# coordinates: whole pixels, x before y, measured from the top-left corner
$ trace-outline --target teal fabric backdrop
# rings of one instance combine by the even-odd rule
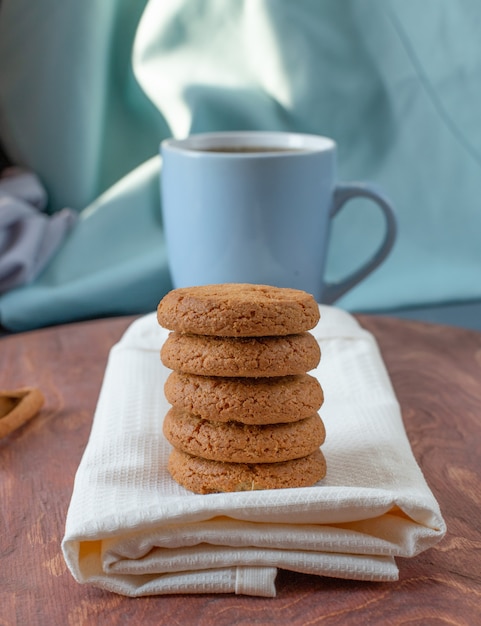
[[[162,169],[157,148],[162,138],[204,131],[236,129],[290,130],[329,135],[339,143],[339,176],[344,180],[371,180],[381,186],[397,207],[400,235],[393,251],[384,265],[337,303],[350,310],[388,310],[393,308],[481,300],[481,4],[476,0],[250,0],[84,0],[3,0],[0,6],[0,136],[12,159],[36,171],[48,190],[51,213],[67,206],[79,210],[80,220],[44,272],[30,285],[12,290],[0,298],[0,323],[17,330],[79,319],[152,310],[170,285],[163,235],[158,181]],[[334,221],[327,276],[337,279],[367,256],[381,235],[382,223],[373,207],[353,204]]]

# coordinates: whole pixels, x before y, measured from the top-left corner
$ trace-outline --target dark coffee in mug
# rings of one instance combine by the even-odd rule
[[[305,152],[307,149],[298,148],[259,146],[218,146],[213,147],[197,148],[195,149],[202,152],[229,153],[274,153]]]

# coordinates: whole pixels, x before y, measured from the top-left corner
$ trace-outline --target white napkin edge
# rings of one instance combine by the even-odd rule
[[[136,589],[133,593],[130,585],[125,586],[122,582],[127,574],[123,573],[119,574],[92,573],[87,577],[89,582],[129,595],[146,595],[150,593],[172,593],[166,589],[173,589],[179,576],[184,580],[183,586],[188,578],[194,576],[188,589],[182,586],[182,593],[189,592],[197,593],[192,589],[205,588],[212,574],[211,569],[206,575],[201,568],[199,571],[179,573],[168,573],[161,576],[162,581],[147,580],[139,586],[139,576],[136,574]],[[219,571],[231,573],[230,582],[227,586],[222,582],[217,581],[215,585],[216,593],[228,588],[230,592],[243,593],[243,585],[237,582],[233,583],[234,577],[237,581],[239,572],[244,572],[244,576],[248,581],[252,580],[252,572],[258,573],[263,581],[270,580],[278,567],[287,566],[286,562],[282,560],[284,553],[276,551],[272,555],[265,549],[261,549],[262,557],[252,567],[247,564],[249,548],[237,567],[227,567],[221,566]],[[165,338],[165,330],[159,327],[157,338],[159,343],[152,341],[152,335],[148,334],[144,345],[142,341],[142,328],[147,328],[156,314],[153,312],[135,321],[127,330],[121,339],[112,349],[112,354],[120,350],[140,349],[157,352]],[[392,556],[361,555],[364,564],[360,569],[368,572],[367,579],[375,580],[377,575],[379,579],[386,579],[395,580],[397,576],[397,568]],[[315,565],[306,566],[304,562],[302,568],[297,570],[295,561],[289,564],[288,568],[297,571],[342,577],[343,566],[338,564],[333,571],[332,560],[344,557],[345,555],[333,554],[326,554],[317,552],[309,555],[314,557]],[[72,533],[66,532],[62,547],[68,565],[76,579],[80,582],[88,582],[79,566],[79,559],[80,543],[90,539],[85,534],[77,537]],[[436,537],[435,543],[445,532],[444,522],[438,513],[426,508],[424,503],[420,501],[420,517],[424,519],[422,523],[426,522],[426,513],[434,518],[430,520],[431,532],[430,542],[433,542],[433,532]],[[377,350],[377,345],[372,335],[360,327],[351,315],[346,313],[346,321],[349,327],[345,338],[364,339],[373,343]],[[325,341],[332,337],[339,337],[339,328],[330,327],[328,323],[329,307],[320,307],[323,318],[322,333],[316,328],[312,332],[319,341]],[[202,512],[197,511],[191,520],[185,510],[183,522],[189,524],[196,519],[202,519]],[[98,520],[97,530],[102,526],[105,532],[110,525],[109,520]],[[205,507],[205,519],[212,517],[212,501]],[[270,595],[272,591],[268,591],[269,583],[259,591],[259,595]],[[260,589],[255,586],[248,592],[251,596],[256,594]],[[346,578],[353,578],[352,567],[348,567]],[[131,519],[128,515],[130,525],[136,526],[135,514]],[[110,532],[101,534],[108,544]],[[284,510],[283,512],[287,517],[291,517],[292,511]],[[306,504],[305,499],[307,494],[303,490],[303,508]],[[259,549],[249,550],[259,557]],[[227,551],[229,558],[232,558],[232,547]],[[246,512],[245,502],[238,507]],[[392,504],[391,494],[384,494]],[[142,529],[141,532],[151,533],[151,529]],[[206,505],[211,496],[202,496],[206,501]],[[178,509],[175,517],[183,516]],[[181,548],[184,558],[186,554],[185,548]],[[99,538],[96,530],[94,531],[95,539]],[[396,504],[403,508],[402,501]],[[303,512],[305,521],[306,508]],[[116,547],[121,547],[121,541]],[[126,565],[116,565],[121,568]],[[180,505],[183,498],[179,498]],[[261,520],[265,520],[264,513]],[[119,524],[118,517],[115,524]],[[386,568],[390,573],[386,575]],[[114,529],[113,536],[117,535]],[[348,556],[353,559],[353,554]],[[272,563],[272,568],[267,564]],[[333,496],[338,501],[338,492],[337,497]],[[234,571],[235,577],[231,576]]]

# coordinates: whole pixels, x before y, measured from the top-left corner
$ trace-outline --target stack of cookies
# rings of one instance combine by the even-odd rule
[[[319,308],[311,295],[299,290],[235,283],[176,289],[170,292],[159,303],[157,314],[160,325],[172,331],[160,351],[163,365],[173,370],[165,385],[165,395],[172,407],[165,417],[163,433],[173,447],[169,460],[169,472],[178,483],[196,493],[209,493],[310,486],[325,476],[326,466],[320,447],[325,437],[324,425],[317,412],[323,403],[323,391],[317,379],[307,373],[318,365],[320,358],[319,344],[309,331],[319,321]]]

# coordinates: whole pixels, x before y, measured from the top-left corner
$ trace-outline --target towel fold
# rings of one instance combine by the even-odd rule
[[[397,580],[398,572],[395,556],[412,557],[436,544],[445,533],[445,525],[437,503],[413,455],[403,425],[400,409],[374,338],[347,313],[334,307],[321,306],[321,320],[313,332],[321,345],[322,361],[313,374],[321,381],[326,397],[321,413],[328,435],[322,448],[327,462],[327,477],[311,488],[197,495],[187,491],[172,480],[166,468],[170,445],[162,435],[162,420],[169,407],[163,393],[163,385],[170,372],[160,363],[159,350],[168,333],[158,326],[154,312],[134,322],[111,350],[89,440],[76,476],[62,547],[65,560],[76,580],[130,596],[170,593],[233,593],[274,597],[277,568],[333,577],[380,581]]]

